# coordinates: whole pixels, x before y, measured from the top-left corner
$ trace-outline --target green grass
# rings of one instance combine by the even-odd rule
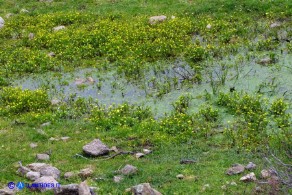
[[[255,0],[159,0],[85,0],[55,0],[50,3],[28,0],[23,1],[9,0],[0,0],[0,16],[5,19],[5,26],[0,31],[0,189],[12,181],[29,181],[16,174],[19,160],[24,165],[36,162],[35,154],[53,150],[49,163],[61,170],[60,184],[80,183],[82,178],[76,177],[68,181],[63,178],[64,172],[77,171],[87,167],[93,168],[95,174],[86,181],[92,186],[99,187],[98,194],[125,194],[125,189],[137,184],[148,182],[163,194],[255,194],[256,183],[243,183],[239,181],[242,175],[228,176],[224,172],[234,163],[246,164],[251,161],[257,164],[256,174],[258,179],[261,169],[271,167],[263,157],[271,158],[271,151],[285,163],[291,163],[291,98],[282,95],[292,89],[288,83],[283,93],[277,85],[277,79],[289,80],[285,66],[290,68],[291,46],[291,32],[292,1],[284,0],[267,1]],[[164,107],[153,102],[148,110],[142,105],[120,104],[107,107],[113,103],[103,106],[96,99],[90,100],[75,98],[76,94],[65,94],[64,102],[54,106],[49,104],[53,92],[54,97],[62,98],[64,94],[56,92],[58,85],[51,81],[57,80],[67,86],[72,85],[70,80],[62,80],[62,75],[87,67],[99,70],[97,84],[101,90],[113,90],[112,94],[119,92],[120,79],[125,85],[132,84],[145,91],[147,98],[154,102],[162,102]],[[82,146],[99,137],[107,146],[116,146],[122,150],[137,152],[149,147],[154,152],[139,160],[131,155],[121,155],[105,161],[103,157],[86,159],[74,156],[82,153]],[[261,71],[271,75],[258,86],[250,87],[258,90],[227,92],[233,87],[237,90],[236,82],[240,79],[252,78],[244,76],[242,67],[246,62],[252,70]],[[57,75],[48,78],[39,91],[23,90],[15,87],[14,81],[27,76],[43,78],[48,72]],[[115,171],[127,164],[138,166],[138,174],[127,177],[119,184],[112,182]],[[149,25],[148,18],[155,15],[167,15],[167,21],[154,25]],[[271,56],[273,63],[258,69],[255,62],[266,56]],[[175,65],[185,69],[183,75],[171,78]],[[180,159],[196,159],[196,163],[189,165],[180,165]],[[264,195],[273,191],[274,185],[262,185]],[[68,142],[48,140],[52,137],[59,138],[63,136],[70,136]],[[277,38],[279,31],[287,31],[287,36],[283,41]],[[281,185],[278,194],[291,193],[285,185]],[[67,29],[54,33],[52,27],[65,25]],[[282,22],[280,27],[270,29],[270,24],[277,21]],[[82,84],[78,88],[81,93],[90,87],[86,84]],[[168,102],[174,93],[181,95],[173,102]],[[192,179],[176,179],[177,174],[182,174]],[[202,88],[206,89],[189,93],[190,89]],[[33,142],[39,146],[33,149],[28,145]],[[36,35],[31,41],[28,36],[30,32]],[[163,110],[167,106],[173,109],[168,113]],[[55,52],[55,57],[48,57],[48,52]],[[41,127],[44,122],[52,122],[49,126]],[[32,194],[25,189],[19,194]],[[237,186],[230,186],[227,182],[236,182]],[[94,76],[93,70],[84,77]],[[110,75],[113,81],[109,81],[104,75]],[[210,184],[210,188],[203,190],[205,184]],[[159,109],[160,117],[152,110]],[[29,13],[21,13],[21,9],[27,9]],[[9,13],[13,14],[9,19],[4,16]],[[102,88],[108,84],[112,86],[107,89]],[[224,184],[228,189],[221,189]],[[272,89],[265,93],[264,89]]]

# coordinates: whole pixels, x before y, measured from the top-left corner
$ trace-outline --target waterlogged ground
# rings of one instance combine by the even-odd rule
[[[93,68],[77,69],[77,71],[40,74],[30,75],[14,81],[13,86],[34,90],[41,88],[47,89],[51,98],[56,100],[66,101],[70,98],[91,98],[107,106],[114,104],[126,103],[148,106],[150,106],[157,116],[162,116],[166,113],[170,113],[173,108],[172,104],[179,96],[190,94],[193,98],[191,102],[191,111],[197,111],[204,103],[205,95],[209,93],[214,95],[220,91],[227,92],[231,90],[242,91],[252,94],[259,93],[272,100],[276,98],[284,98],[287,102],[292,102],[292,55],[285,52],[277,51],[277,59],[275,63],[260,64],[261,59],[269,58],[269,52],[256,53],[244,51],[236,55],[226,56],[221,60],[209,60],[205,62],[207,67],[204,71],[203,82],[198,84],[194,83],[189,83],[185,84],[186,78],[192,71],[186,62],[179,60],[172,62],[156,65],[161,67],[155,72],[152,70],[146,72],[145,78],[135,82],[127,80],[114,71],[108,72],[103,71]],[[170,90],[159,94],[161,89],[157,85],[163,86],[168,86]]]

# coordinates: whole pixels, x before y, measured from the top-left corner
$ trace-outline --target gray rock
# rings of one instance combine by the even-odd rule
[[[114,176],[113,180],[115,183],[119,183],[124,179],[122,175],[117,175],[119,176]]]
[[[256,164],[252,163],[254,162],[249,162],[248,165],[246,165],[245,169],[250,170],[256,169]]]
[[[42,135],[46,135],[46,133],[41,129],[37,129],[37,133],[38,133]]]
[[[32,170],[24,166],[20,165],[20,167],[19,167],[17,172],[23,176],[27,174],[27,173],[31,171]]]
[[[110,149],[110,151],[114,151],[115,153],[119,153],[119,151],[117,147],[116,146],[112,146]]]
[[[226,173],[228,175],[232,175],[239,174],[243,172],[244,172],[245,168],[243,165],[239,164],[233,164],[235,165],[231,165],[233,166],[227,170]]]
[[[87,81],[85,79],[81,78],[76,78],[75,81],[76,86],[77,85],[81,85],[85,83]]]
[[[131,175],[137,173],[138,170],[137,167],[127,164],[126,166],[122,168],[119,172],[124,175]]]
[[[5,189],[0,189],[0,195],[15,195],[16,194],[16,190],[14,190],[18,188],[10,189],[7,187],[3,188]]]
[[[132,187],[131,190],[132,191],[134,195],[162,195],[161,193],[151,187],[149,183],[143,183]]]
[[[50,3],[54,1],[52,0],[39,0],[39,2],[41,2]]]
[[[64,175],[65,180],[66,179],[69,179],[76,176],[77,175],[73,172],[66,172]]]
[[[65,137],[61,137],[61,140],[66,142],[67,141],[71,138],[67,136],[63,136]]]
[[[57,55],[53,52],[49,52],[47,55],[50,57],[55,57]]]
[[[41,127],[43,127],[51,125],[51,122],[48,122],[41,124]]]
[[[86,168],[81,170],[80,171],[78,175],[83,178],[87,178],[92,176],[93,172],[94,171],[90,168]]]
[[[258,61],[257,63],[263,65],[273,64],[272,63],[272,59],[268,57],[267,57],[265,58],[264,58]]]
[[[57,105],[61,103],[61,101],[57,99],[52,99],[51,101],[51,105]]]
[[[152,151],[148,149],[143,149],[143,153],[146,154],[146,155],[151,153]]]
[[[277,34],[277,38],[280,40],[287,40],[288,39],[288,35],[287,31],[283,30],[282,31],[278,31]]]
[[[143,153],[136,153],[135,156],[137,159],[144,157],[146,155]]]
[[[95,83],[95,80],[91,77],[87,77],[86,80],[91,84]]]
[[[23,8],[23,9],[20,10],[20,13],[29,13],[29,11],[28,10]]]
[[[211,29],[212,25],[211,27],[211,24],[209,24],[205,27],[208,29]]]
[[[159,16],[154,16],[150,17],[149,22],[151,25],[161,22],[165,21],[167,18],[165,15],[161,15]]]
[[[28,37],[30,40],[34,39],[35,35],[34,33],[29,33]]]
[[[44,161],[46,161],[50,160],[50,156],[47,154],[37,154],[36,156],[37,160]]]
[[[261,172],[261,177],[264,179],[270,178],[272,175],[270,171],[270,170],[263,169]]]
[[[98,139],[94,139],[93,141],[84,146],[83,145],[83,149],[84,153],[85,153],[92,156],[98,156],[105,155],[109,153],[109,148],[105,145]]]
[[[52,137],[48,139],[50,140],[48,141],[57,141],[59,140],[53,137]]]
[[[1,16],[0,18],[0,29],[4,27],[5,22],[3,18]]]
[[[45,163],[32,163],[26,166],[26,167],[32,171],[39,172],[40,172],[41,169],[46,166],[50,166]]]
[[[271,24],[270,27],[271,28],[275,28],[281,26],[281,23],[279,22],[275,22]]]
[[[254,173],[252,172],[240,178],[240,181],[247,182],[249,182],[256,181],[256,177]]]
[[[178,179],[184,179],[184,175],[183,174],[179,174],[175,177]]]
[[[54,189],[54,194],[57,195],[79,195],[78,189],[79,191],[79,185],[77,184],[69,184],[67,185],[62,185],[59,187]],[[89,187],[91,195],[92,195],[96,194],[93,192],[97,189],[94,187]]]
[[[30,143],[30,147],[33,148],[35,148],[39,145],[35,143],[34,143]]]
[[[57,186],[60,184],[51,176],[43,176],[38,179],[33,182],[36,183],[49,183],[55,185],[53,186]],[[44,192],[44,191],[53,190],[54,188],[43,187],[39,186],[40,187],[36,187],[35,190],[39,191]]]
[[[62,30],[64,30],[66,27],[62,25],[61,26],[57,26],[53,28],[53,31],[56,32]]]
[[[39,177],[40,179],[40,175],[41,176],[39,172],[29,171],[31,172],[27,172],[26,174],[26,178],[27,178],[32,181],[34,181],[38,179]]]
[[[54,189],[54,194],[57,195],[78,195],[78,184],[70,184],[66,185],[62,185],[59,187]]]
[[[40,171],[41,176],[51,176],[55,179],[61,178],[60,177],[60,171],[55,167],[49,165],[42,167],[40,170]]]
[[[9,13],[4,16],[7,18],[7,19],[13,16],[15,14]]]
[[[81,195],[91,195],[90,189],[86,182],[86,181],[82,182],[81,182],[78,187],[78,194]]]

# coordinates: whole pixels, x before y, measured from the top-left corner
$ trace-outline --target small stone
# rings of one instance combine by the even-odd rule
[[[147,154],[145,155],[152,153],[152,151],[148,149],[143,149],[144,154]]]
[[[143,183],[132,187],[131,190],[132,191],[134,195],[162,195],[161,193],[151,187],[149,183]]]
[[[37,160],[44,161],[46,161],[50,160],[50,156],[47,154],[37,154],[36,156]]]
[[[43,176],[34,181],[34,183],[49,183],[55,185],[53,186],[57,186],[60,184],[53,178],[55,177],[49,176]],[[54,189],[52,188],[44,188],[38,187],[40,188],[37,188],[35,189],[42,192]]]
[[[146,155],[143,153],[136,153],[135,156],[137,159],[144,157]]]
[[[49,138],[49,141],[53,141],[57,140],[53,137]]]
[[[3,26],[4,27],[5,22],[3,18],[1,16],[0,19],[0,30]]]
[[[83,145],[83,149],[84,153],[85,153],[92,156],[98,156],[105,155],[109,153],[109,148],[105,145],[98,139],[94,139],[93,141],[84,146]]]
[[[279,22],[275,22],[271,24],[270,27],[271,28],[275,28],[281,26],[281,23]]]
[[[205,191],[210,188],[210,185],[209,184],[205,184],[202,189],[202,191]]]
[[[243,172],[244,172],[245,168],[243,165],[239,164],[233,164],[235,165],[231,165],[233,166],[227,170],[226,173],[228,175],[232,175],[239,174]]]
[[[268,57],[267,57],[265,58],[264,58],[258,61],[257,63],[263,65],[267,65],[272,63],[272,59]]]
[[[90,168],[86,168],[81,170],[80,171],[78,175],[83,178],[87,178],[92,176],[93,172],[94,171]]]
[[[167,18],[165,15],[160,15],[162,16],[154,16],[150,17],[149,22],[151,25],[165,21]]]
[[[47,55],[50,57],[55,57],[57,55],[53,52],[49,52]]]
[[[247,182],[249,182],[256,181],[256,177],[254,173],[252,172],[240,178],[240,181]]]
[[[53,30],[55,32],[62,30],[64,30],[66,27],[62,25],[60,26],[54,27]]]
[[[20,13],[29,13],[29,11],[23,8],[23,9],[20,10]]]
[[[52,99],[51,101],[51,105],[57,105],[61,103],[61,101],[57,99]]]
[[[180,162],[180,164],[191,164],[196,163],[196,160],[188,159],[182,159]]]
[[[71,138],[67,136],[63,137],[61,137],[61,140],[66,142],[67,141]]]
[[[138,170],[137,167],[127,164],[127,165],[120,170],[120,173],[124,175],[131,175],[137,173]]]
[[[185,178],[185,180],[194,181],[198,181],[198,177],[193,175],[189,175],[191,176],[185,176],[184,180]]]
[[[263,169],[261,172],[261,176],[263,179],[267,179],[267,178],[271,177],[271,172],[269,170]]]
[[[175,177],[178,179],[184,179],[186,177],[182,174],[179,174]]]
[[[69,184],[67,185],[61,185],[60,187],[56,188],[54,188],[54,194],[57,195],[78,195],[78,186],[80,185],[76,184]]]
[[[38,179],[39,177],[40,179],[40,175],[41,176],[39,172],[35,172],[31,171],[26,173],[26,178],[27,178],[32,181],[34,181]]]
[[[91,195],[90,189],[86,182],[86,181],[82,182],[81,182],[78,187],[78,195]]]
[[[73,172],[66,172],[64,175],[65,180],[66,179],[69,179],[76,176],[77,175]]]
[[[116,146],[112,146],[109,150],[112,151],[116,152],[114,153],[119,153],[119,151]]]
[[[287,40],[288,38],[288,32],[286,31],[278,31],[277,34],[277,38],[280,40]]]
[[[87,77],[86,81],[87,80],[90,84],[92,84],[96,81],[91,77]]]
[[[35,143],[34,143],[30,143],[30,147],[33,148],[35,148],[39,145]]]
[[[34,39],[35,35],[34,33],[29,33],[28,37],[30,41],[31,40]]]
[[[175,19],[176,17],[172,15],[171,18],[171,19]]]
[[[9,13],[4,16],[7,18],[7,19],[13,16],[15,14]]]
[[[230,185],[235,186],[237,186],[237,183],[233,181],[233,182],[230,183]]]
[[[81,78],[76,78],[75,81],[76,86],[77,85],[81,85],[85,83],[87,81],[85,79]]]
[[[221,186],[222,191],[223,190],[226,190],[228,188],[226,187],[228,186],[225,185]]]
[[[43,127],[51,125],[51,122],[48,122],[41,124],[41,127]]]
[[[261,188],[262,187],[256,186],[255,190],[258,194],[259,193],[263,192],[263,189]]]
[[[42,134],[40,135],[45,135],[46,133],[41,129],[37,129],[37,133]]]
[[[252,163],[254,162],[249,162],[248,165],[246,165],[245,169],[250,170],[256,169],[256,164]]]
[[[113,180],[115,183],[119,183],[124,179],[123,176],[119,175],[120,176],[114,176]]]
[[[208,29],[211,29],[212,26],[209,24],[205,27]]]

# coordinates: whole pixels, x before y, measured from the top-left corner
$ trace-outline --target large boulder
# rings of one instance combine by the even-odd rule
[[[92,156],[99,156],[108,154],[109,152],[110,151],[108,147],[102,143],[99,139],[94,139],[93,141],[89,143],[84,146],[83,145],[83,149],[84,153],[85,153]]]

